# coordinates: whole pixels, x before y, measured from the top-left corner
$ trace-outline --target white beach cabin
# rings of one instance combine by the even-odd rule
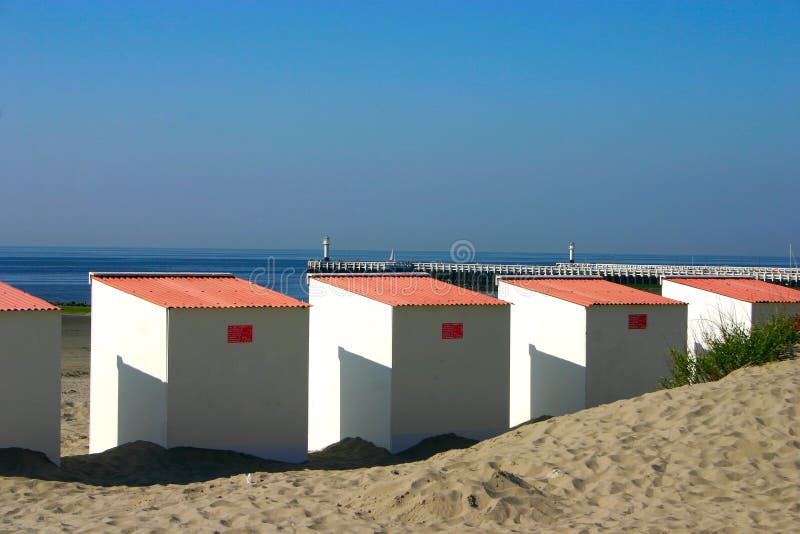
[[[706,348],[705,340],[707,336],[716,336],[720,331],[720,325],[738,324],[748,329],[754,324],[760,324],[778,314],[794,317],[800,316],[800,291],[790,288],[750,278],[668,278],[662,282],[662,295],[689,303],[688,340],[688,350],[693,353]]]
[[[94,454],[131,441],[145,440],[167,447],[185,446],[236,451],[274,460],[301,462],[307,458],[308,304],[228,274],[180,273],[93,273],[90,277],[92,292],[90,451]]]
[[[659,378],[668,375],[670,349],[684,347],[686,342],[687,306],[683,303],[650,293],[600,279],[533,279],[499,277],[498,297],[511,303],[511,393],[510,422],[513,426],[544,415],[555,416],[657,390]]]
[[[321,449],[346,437],[359,437],[394,452],[405,450],[428,437],[450,433],[473,439],[484,439],[506,431],[508,419],[509,371],[508,363],[509,305],[497,299],[425,276],[377,275],[310,276],[309,291],[311,305],[309,427],[309,446],[311,450]]]
[[[61,314],[59,308],[39,298],[0,282],[0,407],[0,448],[16,447],[42,452],[56,464],[60,464],[61,332]]]

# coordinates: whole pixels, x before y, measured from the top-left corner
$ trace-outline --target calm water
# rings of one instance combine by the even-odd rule
[[[307,288],[305,282],[306,260],[320,257],[320,250],[151,249],[127,248],[0,247],[0,280],[52,302],[89,302],[88,272],[150,271],[227,272],[307,301]],[[788,259],[780,257],[595,254],[576,254],[576,261],[657,264],[735,265],[788,266]],[[546,264],[567,261],[566,254],[526,253],[479,253],[472,261],[491,263]],[[450,252],[394,251],[397,261],[452,261]],[[359,259],[363,261],[382,261],[388,258],[388,251],[351,251],[333,251],[333,259]]]

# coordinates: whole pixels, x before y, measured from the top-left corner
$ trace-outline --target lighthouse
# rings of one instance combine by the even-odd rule
[[[569,261],[570,263],[574,263],[574,252],[575,246],[574,242],[570,242],[569,245]]]
[[[328,235],[324,235],[322,239],[323,251],[323,261],[327,261],[326,262],[330,260],[329,252],[330,238]]]

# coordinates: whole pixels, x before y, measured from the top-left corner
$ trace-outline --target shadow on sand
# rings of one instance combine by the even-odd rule
[[[302,464],[293,464],[271,461],[235,452],[183,447],[167,449],[149,442],[139,441],[122,445],[101,453],[62,457],[61,466],[54,465],[43,453],[17,448],[0,449],[0,476],[17,476],[45,480],[75,482],[98,486],[145,486],[157,484],[188,484],[253,472],[272,473],[303,470],[340,470],[393,465],[423,460],[444,451],[469,447],[477,441],[449,434],[426,439],[415,446],[395,455],[360,438],[347,438],[318,452],[310,453],[308,461]]]

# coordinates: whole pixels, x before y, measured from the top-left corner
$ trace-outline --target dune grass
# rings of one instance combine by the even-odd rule
[[[690,384],[716,381],[739,368],[795,358],[800,354],[800,332],[797,319],[783,316],[775,316],[766,323],[754,326],[750,329],[732,321],[720,325],[718,333],[704,336],[706,349],[696,354],[678,350],[671,350],[672,364],[669,376],[661,379],[660,384],[663,388],[673,388]]]

